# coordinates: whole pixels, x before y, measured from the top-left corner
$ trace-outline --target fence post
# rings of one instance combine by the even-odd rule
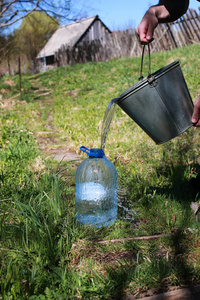
[[[18,57],[18,65],[19,79],[19,90],[21,96],[21,65],[20,54]]]
[[[200,28],[198,22],[195,20],[198,19],[199,21],[199,17],[196,11],[195,10],[191,10],[190,8],[189,12],[190,10],[190,14],[191,16],[193,21],[194,21],[196,28],[196,29],[194,27],[194,32],[195,32],[199,41],[200,41],[200,34],[199,36],[198,31],[200,31]],[[197,28],[199,30],[196,30]]]

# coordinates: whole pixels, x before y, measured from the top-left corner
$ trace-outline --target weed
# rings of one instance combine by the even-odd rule
[[[75,183],[74,178],[77,162],[62,162],[58,164],[43,158],[35,139],[36,131],[46,130],[44,126],[50,111],[50,102],[36,97],[36,92],[42,87],[46,90],[51,90],[52,126],[59,134],[59,141],[74,148],[79,155],[79,146],[99,147],[102,122],[105,110],[110,100],[138,81],[140,66],[140,58],[121,58],[107,62],[80,64],[59,68],[33,76],[22,76],[22,96],[18,96],[18,77],[1,77],[0,88],[3,97],[2,101],[12,103],[6,108],[1,108],[0,121],[1,131],[0,140],[0,297],[5,300],[20,299],[121,299],[126,292],[138,295],[152,289],[158,292],[168,290],[175,286],[184,286],[200,283],[199,270],[200,266],[199,253],[199,224],[198,215],[194,216],[190,208],[191,201],[199,201],[199,193],[188,184],[198,174],[197,158],[199,154],[199,132],[193,128],[166,144],[156,146],[144,132],[118,107],[112,121],[105,150],[106,155],[116,166],[119,178],[119,210],[117,222],[110,228],[94,228],[90,226],[80,226],[75,223],[74,216]],[[152,54],[152,72],[173,61],[179,59],[187,83],[193,99],[197,96],[199,87],[199,45],[192,45],[180,49]],[[160,235],[160,239],[136,240],[143,236]],[[144,73],[148,71],[148,57],[144,59]],[[104,239],[104,244],[98,243]],[[111,240],[118,240],[114,244]]]

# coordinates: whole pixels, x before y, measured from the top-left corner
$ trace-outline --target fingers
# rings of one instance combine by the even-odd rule
[[[200,119],[195,125],[193,122],[193,126],[198,127],[200,127]]]
[[[138,27],[137,33],[139,37],[140,42],[143,44],[149,43],[150,42],[154,40],[153,34],[156,27],[158,23],[158,21],[155,15],[154,15],[149,11],[147,11],[143,18]]]
[[[148,42],[154,41],[152,40],[154,39],[153,35],[155,27],[154,28],[155,25],[151,23],[149,23],[148,29],[146,34],[146,38]]]
[[[194,109],[192,117],[192,122],[194,126],[199,127],[200,127],[200,95],[199,95],[196,100],[194,105]]]
[[[137,33],[139,37],[139,39],[142,44],[146,44],[152,42],[154,40],[153,33],[153,32],[148,30],[148,28],[139,28],[138,26],[138,30]]]

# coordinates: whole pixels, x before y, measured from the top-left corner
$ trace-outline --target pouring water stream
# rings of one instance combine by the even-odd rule
[[[119,98],[113,98],[109,103],[105,112],[105,113],[102,126],[101,133],[101,148],[104,152],[106,141],[106,139],[108,134],[109,128],[115,112],[117,102]]]
[[[117,102],[119,99],[119,97],[111,100],[108,105],[105,112],[102,126],[101,133],[101,148],[104,152],[107,137],[110,126],[111,123],[114,116],[115,111]],[[124,219],[135,219],[135,216],[136,212],[132,213],[131,212],[129,208],[129,205],[125,189],[121,183],[119,187],[118,185],[118,209],[120,217]]]

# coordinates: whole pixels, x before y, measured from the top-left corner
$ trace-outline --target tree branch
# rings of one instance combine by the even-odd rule
[[[10,26],[26,17],[36,10],[46,12],[49,16],[60,17],[58,18],[63,18],[66,16],[66,12],[70,11],[69,6],[70,8],[70,0],[66,1],[64,1],[63,6],[61,3],[61,6],[57,4],[56,0],[51,1],[41,0],[12,0],[10,1],[0,0],[0,28],[6,27]],[[62,13],[59,12],[62,11]]]
[[[24,12],[24,10],[18,10],[13,13],[10,18],[3,23],[0,24],[0,28],[7,26],[9,26],[22,19],[26,17],[34,11],[36,10],[39,4],[39,2],[42,0],[37,0],[37,2],[35,6],[30,10],[22,16],[15,19],[16,20],[11,21],[15,16],[21,12]],[[13,0],[13,3],[17,1],[15,0]],[[1,14],[0,16],[1,18]]]

